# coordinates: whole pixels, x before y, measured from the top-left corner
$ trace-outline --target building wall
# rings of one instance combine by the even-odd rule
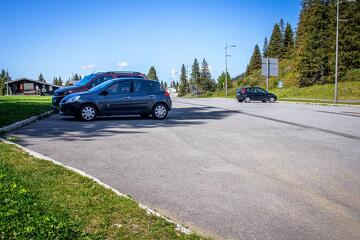
[[[41,84],[39,83],[26,80],[22,80],[17,82],[11,83],[10,84],[11,93],[14,95],[53,95],[54,91],[58,89],[60,87],[56,87],[49,85],[45,84]]]

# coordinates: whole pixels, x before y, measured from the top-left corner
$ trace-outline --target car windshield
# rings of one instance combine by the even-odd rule
[[[95,75],[93,74],[89,75],[88,75],[83,78],[76,83],[75,86],[83,86],[87,84]]]
[[[102,89],[106,88],[108,86],[114,82],[111,80],[107,80],[109,81],[106,81],[94,87],[87,91],[90,92],[95,92]]]

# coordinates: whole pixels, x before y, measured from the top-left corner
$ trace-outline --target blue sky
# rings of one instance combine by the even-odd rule
[[[262,47],[265,36],[270,36],[274,23],[282,18],[296,28],[301,3],[297,0],[272,0],[202,1],[160,1],[154,0],[150,1],[109,1],[105,0],[91,1],[13,1],[1,0],[2,11],[0,17],[0,68],[8,69],[13,78],[24,76],[37,78],[41,71],[49,82],[55,76],[70,77],[73,73],[88,74],[94,71],[121,70],[132,70],[147,73],[150,66],[154,65],[160,78],[165,81],[178,76],[172,74],[180,72],[181,63],[192,65],[194,57],[201,61],[205,57],[212,69],[212,75],[216,78],[224,69],[224,45],[226,41],[238,47],[230,50],[231,57],[228,62],[229,71],[232,76],[237,75],[244,71],[256,43]]]

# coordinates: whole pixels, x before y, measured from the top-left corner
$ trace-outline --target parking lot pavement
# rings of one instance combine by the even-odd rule
[[[174,99],[174,108],[165,121],[159,121],[137,117],[114,117],[104,118],[88,123],[56,115],[17,130],[10,134],[19,138],[20,144],[67,164],[85,171],[124,193],[174,219],[201,231],[226,239],[360,239],[360,108],[316,106],[312,105],[279,103],[275,104],[261,103],[240,104],[233,100],[221,99]]]

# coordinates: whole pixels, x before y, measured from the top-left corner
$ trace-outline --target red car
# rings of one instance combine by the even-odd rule
[[[86,76],[77,82],[72,86],[63,87],[55,91],[52,100],[52,107],[54,111],[59,111],[59,104],[65,96],[73,93],[84,92],[106,81],[111,79],[122,78],[139,78],[146,79],[146,75],[139,72],[121,71],[112,71],[110,72],[102,72],[94,73],[90,75]]]

